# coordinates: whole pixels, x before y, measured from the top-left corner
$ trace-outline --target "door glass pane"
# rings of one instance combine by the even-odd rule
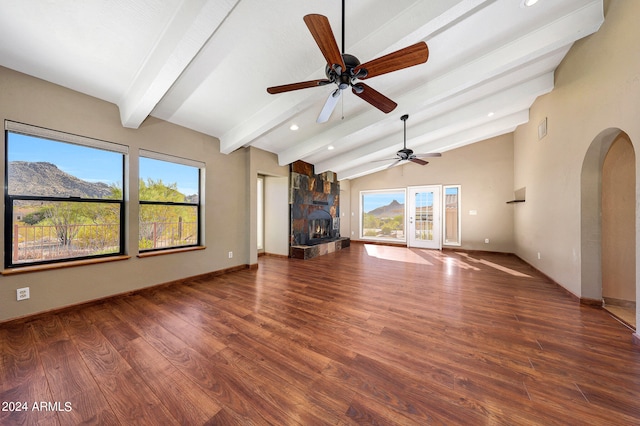
[[[433,199],[434,195],[433,192],[420,192],[415,194],[415,239],[418,240],[429,241],[433,240]]]

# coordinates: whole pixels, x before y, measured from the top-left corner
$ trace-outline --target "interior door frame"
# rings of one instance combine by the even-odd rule
[[[442,250],[442,185],[422,185],[407,187],[407,247],[424,248]],[[416,233],[414,213],[415,211],[415,194],[421,192],[434,192],[433,205],[433,240],[415,240]]]

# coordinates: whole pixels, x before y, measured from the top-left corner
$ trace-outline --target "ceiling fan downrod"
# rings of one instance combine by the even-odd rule
[[[400,117],[404,124],[404,140],[403,147],[406,151],[406,122],[410,115],[406,114]]]
[[[345,52],[345,0],[342,0],[342,32],[341,36],[342,42],[342,54],[346,53]]]

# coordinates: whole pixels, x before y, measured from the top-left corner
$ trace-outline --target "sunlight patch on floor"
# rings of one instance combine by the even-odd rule
[[[410,250],[404,247],[398,247],[377,245],[365,244],[365,248],[368,255],[374,257],[386,260],[428,265],[434,265],[432,263]]]
[[[477,271],[481,269],[464,262],[457,258],[446,255],[440,251],[425,249],[426,250],[421,250],[421,254],[429,256],[435,260],[441,262],[445,264],[447,268],[447,272],[450,276],[454,272],[454,268],[461,269],[469,269]]]
[[[366,252],[369,256],[385,260],[417,264],[429,265],[433,265],[439,262],[446,265],[448,274],[452,274],[455,268],[461,269],[480,270],[478,266],[472,264],[484,265],[517,277],[532,277],[529,275],[518,271],[484,259],[475,258],[464,252],[455,252],[460,258],[448,256],[437,250],[411,248],[368,244],[364,244]]]
[[[507,267],[488,261],[484,259],[476,259],[470,256],[466,253],[457,253],[457,254],[466,258],[471,262],[481,263],[482,264],[507,273],[514,276],[523,277],[531,277],[531,276]]]

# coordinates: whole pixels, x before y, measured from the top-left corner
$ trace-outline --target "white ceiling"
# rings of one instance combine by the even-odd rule
[[[522,0],[363,0],[346,2],[345,51],[365,62],[422,40],[429,45],[430,55],[427,63],[367,80],[367,84],[398,103],[397,109],[386,115],[346,90],[332,117],[322,125],[315,121],[333,86],[317,87],[274,95],[267,94],[266,87],[324,78],[324,59],[302,19],[305,14],[316,13],[327,16],[341,47],[341,0],[3,0],[0,4],[0,65],[118,104],[124,127],[137,128],[150,115],[220,138],[220,151],[227,154],[241,147],[252,146],[276,153],[282,165],[301,159],[316,166],[316,172],[335,171],[342,180],[385,169],[390,162],[375,161],[393,157],[404,141],[401,116],[407,113],[407,145],[417,153],[442,152],[512,131],[528,119],[528,109],[537,97],[553,90],[553,72],[574,42],[598,30],[604,19],[602,0],[541,0],[531,8],[522,6]],[[288,128],[294,123],[301,127],[295,132]]]

